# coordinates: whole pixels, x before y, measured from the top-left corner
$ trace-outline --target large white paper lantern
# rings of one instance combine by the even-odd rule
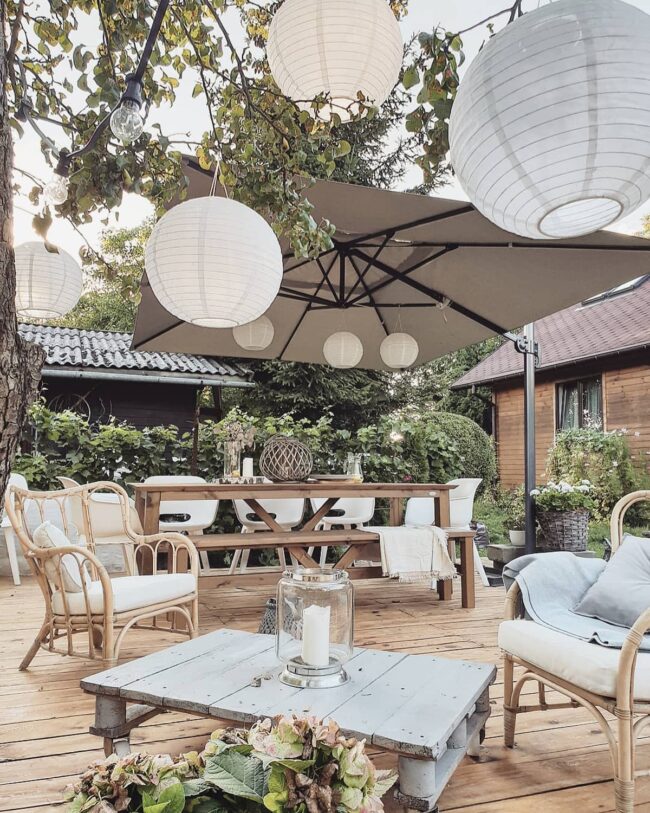
[[[186,201],[170,209],[156,224],[145,248],[145,267],[149,283],[158,300],[167,311],[182,320],[202,327],[227,328],[248,323],[258,318],[267,310],[277,295],[282,278],[283,266],[281,250],[275,234],[264,218],[250,208],[234,200],[218,197],[203,197]]]
[[[18,316],[25,318],[52,319],[61,317],[71,311],[77,303],[82,293],[82,271],[80,266],[71,255],[59,248],[47,246],[42,242],[34,241],[19,245],[15,250],[16,280],[16,309]]]
[[[403,43],[399,25],[386,0],[286,0],[275,14],[270,27],[267,48],[268,59],[274,79],[283,93],[298,103],[301,108],[311,110],[310,100],[324,93],[329,94],[330,102],[317,116],[326,121],[336,112],[344,122],[359,112],[358,93],[362,93],[369,104],[382,105],[398,81],[403,58]]]
[[[363,354],[363,346],[361,341],[355,334],[345,331],[341,331],[330,335],[325,342],[323,348],[323,353],[326,360],[332,367],[343,369],[353,368],[361,361]]]
[[[461,184],[475,207],[498,226],[522,236],[537,239],[563,238],[588,234],[631,212],[650,197],[650,15],[620,0],[558,0],[527,13],[491,38],[469,67],[461,83],[450,119],[451,161]]]
[[[382,342],[380,346],[380,355],[385,365],[395,369],[404,369],[409,367],[416,361],[419,351],[419,346],[416,340],[410,335],[402,332],[389,334]]]
[[[261,351],[269,347],[273,340],[274,336],[274,328],[272,323],[267,316],[262,316],[257,319],[249,323],[233,328],[233,338],[238,345],[245,350],[252,351]]]

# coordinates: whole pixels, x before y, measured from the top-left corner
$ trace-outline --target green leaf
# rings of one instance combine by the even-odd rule
[[[168,807],[168,802],[163,802],[161,803],[156,803],[148,805],[143,804],[143,813],[167,813]]]
[[[420,76],[417,67],[411,66],[404,72],[403,81],[403,85],[407,90],[417,85],[420,81]]]
[[[338,146],[337,153],[338,157],[342,157],[350,153],[351,149],[351,146],[349,142],[343,139]]]
[[[262,763],[256,758],[244,755],[233,750],[229,750],[210,759],[204,773],[204,778],[212,783],[227,793],[259,803],[263,802],[265,775]]]
[[[182,813],[185,803],[185,795],[182,783],[177,781],[163,789],[158,798],[158,803],[165,803],[164,813]],[[161,811],[151,811],[151,813],[161,813]]]

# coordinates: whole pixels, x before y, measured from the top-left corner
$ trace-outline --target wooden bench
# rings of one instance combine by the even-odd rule
[[[232,551],[248,549],[263,549],[286,548],[301,565],[307,567],[319,567],[318,563],[308,553],[308,548],[346,546],[346,550],[335,564],[336,568],[345,569],[352,579],[374,578],[382,575],[381,566],[355,566],[356,561],[380,561],[379,538],[377,534],[357,529],[352,530],[302,531],[298,533],[290,531],[273,531],[244,534],[239,533],[191,535],[191,539],[200,551]],[[450,555],[455,559],[455,544],[460,543],[460,561],[456,566],[460,575],[462,608],[471,608],[475,607],[474,559],[473,540],[475,532],[468,529],[451,529],[446,529],[449,540]],[[278,571],[265,568],[255,568],[244,574],[203,575],[200,579],[200,586],[207,588],[240,585],[259,585],[277,581]],[[453,581],[442,581],[437,583],[439,598],[446,601],[452,599]]]

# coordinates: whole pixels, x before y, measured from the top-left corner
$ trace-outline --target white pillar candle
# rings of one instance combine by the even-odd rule
[[[243,459],[242,477],[253,477],[253,458],[247,457]]]
[[[329,666],[330,608],[313,605],[304,608],[303,615],[302,658],[305,664],[317,667]]]

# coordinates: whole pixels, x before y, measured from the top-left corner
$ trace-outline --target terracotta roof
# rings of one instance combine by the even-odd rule
[[[541,363],[538,369],[545,369],[650,346],[650,274],[633,288],[620,293],[614,292],[565,309],[535,322],[536,338],[540,347]],[[508,341],[456,381],[451,387],[457,389],[475,385],[482,385],[523,374],[523,357],[515,351],[513,343]]]
[[[131,350],[132,335],[127,333],[82,330],[70,328],[45,326],[19,323],[19,333],[26,340],[42,345],[46,353],[44,372],[55,369],[63,374],[67,371],[72,375],[84,371],[86,375],[95,369],[99,377],[103,371],[130,371],[134,377],[157,374],[171,380],[182,379],[188,383],[204,381],[208,383],[233,383],[247,381],[251,378],[251,371],[242,364],[204,356],[175,353],[135,351]]]

